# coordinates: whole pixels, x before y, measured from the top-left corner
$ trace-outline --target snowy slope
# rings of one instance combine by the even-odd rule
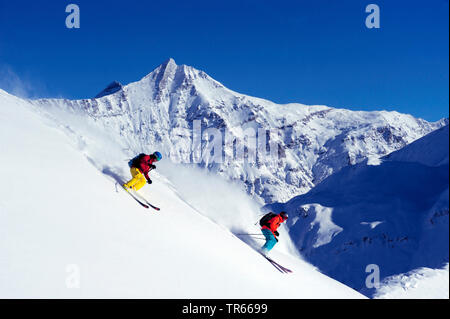
[[[418,140],[397,151],[391,153],[384,157],[383,160],[403,162],[414,162],[429,166],[438,166],[446,164],[448,165],[449,161],[449,127],[448,125],[431,133],[425,137]]]
[[[274,258],[296,272],[291,275],[283,275],[251,248],[231,232],[248,231],[249,224],[241,224],[244,219],[255,220],[258,212],[252,210],[252,200],[241,194],[242,206],[235,202],[237,189],[229,195],[225,184],[216,183],[221,193],[203,191],[208,197],[194,196],[179,189],[160,171],[173,168],[172,164],[158,165],[158,173],[152,173],[153,184],[144,188],[143,195],[163,209],[160,213],[140,207],[125,193],[115,187],[115,178],[128,178],[126,163],[127,153],[115,139],[101,131],[90,131],[89,125],[83,126],[83,117],[68,116],[63,124],[33,108],[27,101],[16,98],[0,90],[0,144],[2,148],[0,159],[0,175],[3,182],[0,189],[0,298],[78,298],[82,297],[167,298],[362,298],[357,292],[322,274],[309,264],[289,253],[289,239],[283,229],[284,243],[275,249]],[[198,181],[204,176],[185,168],[179,170],[186,183],[194,178]],[[210,206],[216,202],[221,204],[209,210]],[[221,219],[223,223],[216,223],[215,218]]]
[[[276,157],[273,161],[265,154],[258,153],[257,161],[248,163],[231,156],[226,158],[223,163],[211,162],[206,155],[197,164],[230,180],[240,181],[248,193],[257,196],[265,203],[284,201],[306,192],[321,181],[343,167],[366,161],[377,162],[379,157],[399,149],[445,124],[447,120],[432,123],[396,112],[359,112],[322,106],[311,106],[294,103],[283,105],[231,91],[202,71],[185,65],[178,65],[170,59],[139,81],[123,86],[113,85],[114,91],[109,87],[100,93],[101,98],[80,100],[44,99],[31,102],[56,116],[59,111],[61,121],[67,116],[65,110],[85,118],[81,121],[92,122],[101,129],[116,138],[129,152],[129,156],[138,150],[157,148],[174,162],[193,163],[192,140],[194,121],[199,121],[204,132],[208,127],[222,130],[222,139],[226,131],[236,143],[244,143],[246,129],[262,129],[270,133],[270,140],[279,146],[274,149]],[[214,143],[203,136],[202,155],[209,154],[205,150]],[[225,154],[233,154],[231,149]]]
[[[374,297],[380,299],[449,299],[449,293],[448,285],[449,279],[449,266],[448,264],[442,269],[436,269],[424,268],[416,269],[407,273],[389,277],[382,282]]]
[[[448,150],[449,136],[447,126],[420,139],[384,159],[380,165],[367,165],[363,163],[345,168],[329,177],[306,194],[296,197],[285,203],[279,203],[268,206],[275,211],[286,210],[294,217],[289,220],[289,232],[297,248],[304,257],[325,273],[367,295],[372,297],[376,290],[366,288],[366,265],[374,264],[379,267],[381,279],[409,272],[422,267],[437,269],[443,267],[449,260],[449,177]],[[448,290],[448,281],[440,281],[441,285]]]

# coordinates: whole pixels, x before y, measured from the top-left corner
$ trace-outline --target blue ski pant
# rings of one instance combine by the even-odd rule
[[[261,248],[267,251],[270,251],[274,246],[277,242],[277,241],[275,237],[272,232],[268,229],[263,229],[261,230],[266,239],[266,243]]]

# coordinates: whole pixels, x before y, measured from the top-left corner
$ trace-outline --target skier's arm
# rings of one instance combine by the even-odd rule
[[[145,173],[144,174],[144,175],[148,183],[149,184],[153,183],[152,182],[148,175],[148,172],[147,172]]]
[[[277,218],[273,218],[270,223],[270,229],[274,235],[276,239],[276,237],[280,235],[279,234],[277,231],[277,230],[280,225],[279,219]]]
[[[149,170],[144,175],[146,178],[149,184],[153,183],[152,182],[148,175],[148,174],[151,170],[156,169],[156,166],[152,164],[153,162],[152,160],[148,160],[146,163],[147,166],[148,164]]]

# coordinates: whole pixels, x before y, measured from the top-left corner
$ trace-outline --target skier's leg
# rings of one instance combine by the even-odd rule
[[[132,179],[126,183],[125,182],[124,187],[129,188],[134,188],[134,186],[138,183],[140,179],[140,175],[142,175],[138,169],[133,167],[129,169],[132,176]]]
[[[140,175],[138,180],[134,186],[132,187],[137,191],[143,187],[147,182],[145,176],[141,173],[139,173]]]
[[[135,175],[133,174],[134,172],[134,168],[132,168],[134,167],[130,168],[130,172],[132,176],[132,179],[128,181],[128,182],[123,185],[126,188],[132,188],[132,186],[136,183],[135,179]]]
[[[270,230],[266,229],[262,229],[262,232],[266,239],[266,243],[262,246],[261,251],[265,254],[267,254],[274,246],[277,242],[274,236]]]

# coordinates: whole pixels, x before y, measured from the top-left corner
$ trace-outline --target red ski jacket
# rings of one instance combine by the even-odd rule
[[[156,160],[149,155],[145,155],[139,160],[136,166],[142,174],[144,174],[145,177],[148,181],[149,177],[148,174],[151,169],[151,167]]]
[[[279,215],[272,217],[268,222],[267,222],[269,226],[264,225],[263,227],[262,225],[262,229],[269,229],[274,235],[276,238],[275,232],[281,224],[282,223],[284,222],[283,218]]]

